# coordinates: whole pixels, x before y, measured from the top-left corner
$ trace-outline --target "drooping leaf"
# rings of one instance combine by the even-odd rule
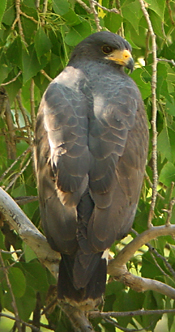
[[[56,14],[62,15],[66,14],[69,10],[69,4],[67,0],[53,0],[53,8]]]
[[[163,21],[165,9],[166,5],[166,1],[164,0],[158,1],[160,0],[149,0],[145,1],[148,3],[150,9],[151,8]]]
[[[11,286],[12,286],[13,292],[15,297],[18,298],[19,296],[19,298],[23,296],[25,292],[26,288],[26,279],[23,273],[20,268],[16,267],[11,267],[8,274]]]
[[[70,31],[67,34],[65,38],[65,41],[68,45],[73,46],[77,45],[78,43],[88,36],[91,32],[91,28],[88,22],[85,21],[80,24],[72,27],[71,27]]]
[[[167,162],[163,167],[160,173],[159,180],[161,182],[166,186],[171,186],[171,183],[174,182],[175,182],[175,167],[171,162]]]
[[[42,27],[39,27],[39,28],[36,33],[34,40],[35,49],[37,54],[38,59],[41,59],[39,58],[50,50],[52,45],[50,40],[46,34],[45,33]]]
[[[46,65],[47,61],[47,59],[43,57],[39,60],[41,61],[39,63],[38,59],[34,44],[31,44],[28,48],[28,50],[24,49],[23,50],[22,54],[23,76],[24,83],[26,83],[30,78],[34,76]]]
[[[0,27],[1,25],[1,21],[5,11],[7,3],[7,0],[1,0],[0,3]]]

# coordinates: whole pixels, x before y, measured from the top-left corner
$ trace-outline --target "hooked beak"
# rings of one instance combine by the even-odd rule
[[[131,72],[133,71],[134,67],[134,61],[130,52],[131,51],[125,50],[114,50],[114,51],[110,53],[110,54],[106,56],[106,59],[111,60],[122,66],[123,66],[131,70]]]

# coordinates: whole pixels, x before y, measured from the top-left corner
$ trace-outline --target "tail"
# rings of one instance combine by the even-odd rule
[[[101,258],[102,253],[98,253],[90,255],[80,255],[80,249],[79,253],[74,256],[66,255],[62,255],[62,259],[60,263],[59,269],[58,290],[58,299],[71,303],[78,306],[87,306],[93,308],[98,305],[99,305],[102,299],[102,296],[105,291],[106,277],[106,259]],[[83,258],[84,260],[84,266],[83,263]],[[81,259],[81,262],[78,260]]]

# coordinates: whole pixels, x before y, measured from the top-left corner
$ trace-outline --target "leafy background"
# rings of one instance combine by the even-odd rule
[[[148,25],[141,7],[141,1],[137,0],[99,0],[99,4],[106,8],[100,8],[94,1],[56,0],[0,0],[0,7],[0,131],[0,185],[19,203],[23,210],[36,226],[41,229],[32,152],[33,134],[37,110],[43,93],[51,80],[66,66],[70,53],[75,45],[90,34],[101,28],[124,36],[132,46],[136,67],[131,76],[137,84],[141,92],[147,113],[150,131],[150,145],[145,180],[133,228],[139,233],[143,232],[147,227],[152,192],[151,185],[154,181],[153,168],[151,119],[152,121],[152,39],[148,30]],[[157,71],[157,146],[158,194],[152,223],[156,226],[165,224],[167,220],[167,209],[170,210],[171,223],[175,224],[175,212],[173,208],[175,192],[174,184],[175,180],[175,26],[175,2],[170,0],[146,0],[145,6],[156,37],[157,56],[158,60]],[[0,261],[1,267],[5,267],[16,301],[19,317],[25,322],[30,322],[43,331],[73,331],[68,320],[58,307],[40,317],[41,312],[52,293],[52,287],[56,282],[53,277],[40,263],[32,251],[9,226],[2,217],[0,221],[0,246],[1,250]],[[173,287],[175,286],[174,273],[167,268],[162,255],[175,270],[175,245],[173,237],[168,236],[155,239],[151,244],[154,250],[149,249],[145,246],[140,249],[128,264],[130,271],[141,276],[163,281]],[[140,309],[167,309],[174,308],[174,301],[164,295],[150,291],[143,293],[138,293],[111,279],[106,288],[104,311],[130,311]],[[108,322],[99,318],[93,320],[94,330],[108,332],[119,331],[123,328],[156,331],[156,325],[163,316],[159,315],[118,317],[117,321],[119,328]],[[4,269],[0,268],[0,308],[2,312],[12,316],[14,310],[11,304],[11,294]],[[175,328],[174,318],[173,314],[168,314],[163,330],[173,332]],[[4,331],[9,331],[11,323],[15,332],[15,323],[5,316],[1,321]],[[111,251],[115,255],[119,249],[127,243],[136,234],[132,234],[121,243],[112,246]],[[23,332],[27,328],[24,323]]]

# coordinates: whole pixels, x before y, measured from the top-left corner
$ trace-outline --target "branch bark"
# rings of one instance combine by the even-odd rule
[[[152,53],[153,57],[152,70],[152,81],[151,85],[152,89],[152,119],[151,123],[152,127],[152,154],[153,174],[153,178],[152,197],[150,211],[148,219],[148,226],[149,228],[152,224],[152,220],[154,215],[154,211],[156,202],[157,194],[158,175],[157,166],[157,128],[156,124],[157,118],[157,102],[156,104],[157,98],[156,94],[157,82],[157,53],[156,36],[154,32],[152,24],[148,13],[145,7],[145,4],[143,0],[139,0],[141,8],[142,11],[146,20],[148,26],[148,30],[152,40]]]
[[[4,216],[7,221],[13,229],[17,231],[22,240],[30,246],[37,256],[43,265],[48,268],[51,273],[56,277],[57,277],[59,262],[60,255],[56,252],[51,249],[46,239],[38,229],[34,225],[15,202],[1,187],[0,190],[0,210]]]
[[[167,225],[163,226],[152,227],[139,235],[124,248],[119,253],[117,257],[109,262],[108,269],[108,273],[117,280],[122,282],[136,291],[141,292],[148,290],[156,291],[169,297],[175,299],[175,289],[159,281],[132,275],[127,269],[125,264],[142,245],[159,236],[171,235],[175,235],[175,225]],[[38,230],[9,195],[0,187],[0,210],[13,229],[15,229],[24,242],[28,244],[33,250],[43,265],[48,268],[53,275],[57,277],[60,255],[56,252],[52,250],[48,244],[46,239]],[[93,332],[93,329],[85,314],[79,309],[63,303],[58,303],[58,304],[71,320],[76,331]]]

